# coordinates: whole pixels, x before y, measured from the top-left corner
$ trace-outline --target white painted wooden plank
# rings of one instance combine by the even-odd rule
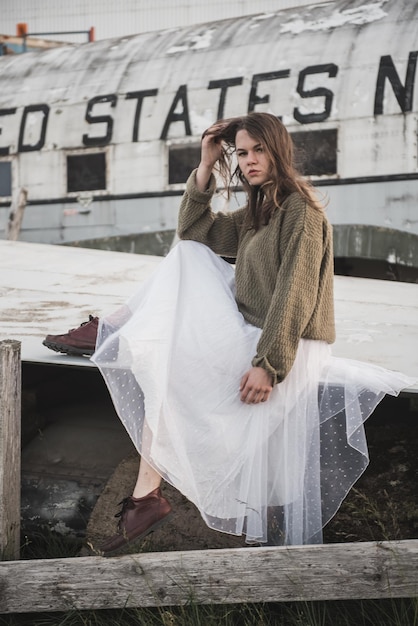
[[[22,360],[66,365],[71,364],[85,366],[92,365],[87,358],[59,355],[41,345],[46,334],[59,334],[77,326],[92,314],[101,316],[112,311],[124,302],[161,261],[161,257],[29,243],[0,241],[0,293],[2,300],[0,315],[0,338],[17,339],[22,342]],[[337,339],[332,352],[337,356],[362,360],[396,370],[418,378],[418,285],[399,282],[340,276],[335,276],[335,294]],[[418,392],[418,383],[413,389]]]
[[[92,366],[88,358],[60,355],[43,346],[42,341],[47,334],[61,334],[87,320],[89,315],[102,315],[117,308],[153,270],[162,258],[62,246],[0,241],[0,294],[3,303],[0,312],[0,338],[14,338],[22,342],[22,360],[67,365]]]

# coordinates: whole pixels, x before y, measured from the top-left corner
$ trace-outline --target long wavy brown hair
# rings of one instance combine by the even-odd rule
[[[312,186],[297,170],[294,160],[294,146],[290,135],[281,121],[271,113],[253,112],[247,115],[218,121],[216,127],[210,129],[210,133],[214,135],[217,141],[221,141],[223,149],[221,157],[216,166],[219,172],[228,194],[231,186],[241,183],[247,195],[249,212],[248,217],[249,226],[257,231],[261,224],[267,224],[275,208],[280,206],[291,193],[298,192],[305,198],[309,205],[318,210],[323,210],[323,206],[316,197]],[[232,163],[235,150],[235,140],[238,130],[246,130],[251,137],[261,144],[270,161],[270,179],[261,186],[255,186],[248,184],[238,165],[234,170]]]

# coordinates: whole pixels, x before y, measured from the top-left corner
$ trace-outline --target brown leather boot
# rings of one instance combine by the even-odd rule
[[[134,540],[140,540],[158,527],[169,514],[171,511],[171,507],[168,501],[162,495],[159,487],[140,499],[130,496],[121,501],[122,509],[114,516],[119,518],[117,533],[108,539],[99,549],[105,557],[125,546]]]
[[[60,335],[47,335],[42,344],[53,350],[64,354],[81,356],[85,355],[90,356],[94,353],[97,337],[99,321],[99,317],[94,317],[90,314],[89,321],[83,323],[77,328],[69,330],[68,333]]]

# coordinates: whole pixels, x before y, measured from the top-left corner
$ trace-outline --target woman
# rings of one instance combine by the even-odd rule
[[[395,394],[414,382],[406,377],[368,364],[331,357],[330,345],[334,339],[332,230],[311,186],[294,170],[292,141],[284,126],[274,115],[253,112],[247,116],[218,122],[203,134],[200,165],[189,177],[179,212],[178,233],[181,240],[122,311],[101,321],[97,349],[93,357],[108,385],[120,417],[142,458],[134,493],[123,500],[117,532],[101,547],[105,556],[146,535],[165,519],[172,508],[159,491],[162,477],[193,501],[210,528],[245,536],[248,543],[304,544],[322,542],[322,530],[369,462],[363,424],[385,393]],[[247,205],[233,212],[213,213],[209,204],[215,191],[215,168],[229,188],[237,178],[247,194]],[[235,177],[230,175],[232,159],[236,159]],[[235,259],[235,269],[221,257]]]

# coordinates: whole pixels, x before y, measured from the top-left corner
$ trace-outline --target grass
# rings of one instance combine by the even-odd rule
[[[148,609],[129,609],[98,611],[90,611],[0,616],[0,626],[160,626],[418,626],[418,599],[400,599],[396,600],[332,602],[309,602],[272,604],[222,605],[218,606],[193,604],[181,607]]]
[[[72,536],[65,536],[45,528],[44,529],[30,535],[30,537],[24,536],[21,543],[20,558],[23,560],[53,558],[64,558],[75,557],[79,555],[82,544],[82,540]]]

